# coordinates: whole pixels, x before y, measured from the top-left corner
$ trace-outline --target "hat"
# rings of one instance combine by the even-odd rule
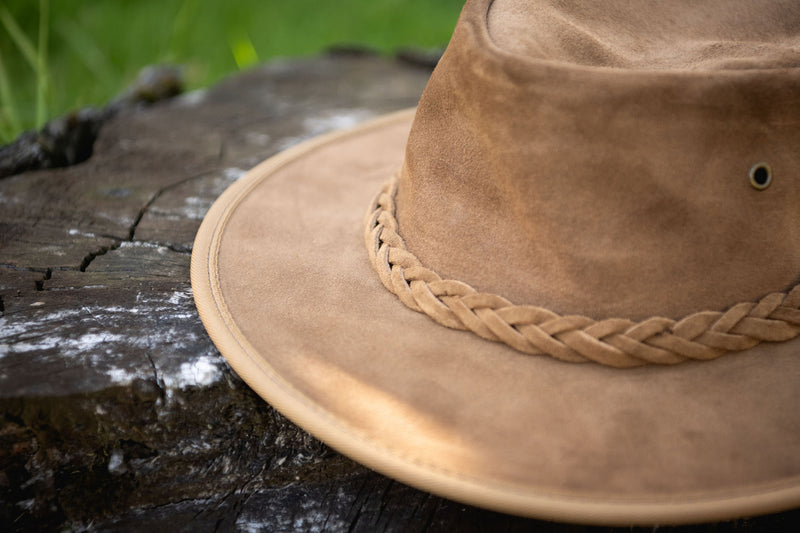
[[[626,2],[467,1],[448,47],[415,110],[396,113],[347,131],[314,139],[267,160],[230,187],[210,209],[198,233],[192,257],[192,285],[203,325],[236,372],[261,396],[303,428],[355,460],[406,483],[463,502],[524,516],[597,524],[695,523],[782,510],[800,505],[800,28],[796,2],[668,2],[643,6]]]

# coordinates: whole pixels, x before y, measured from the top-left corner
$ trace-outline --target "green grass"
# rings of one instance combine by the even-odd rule
[[[83,106],[104,104],[131,83],[143,66],[163,63],[182,65],[189,90],[210,85],[230,73],[279,56],[314,55],[332,44],[363,44],[388,54],[401,46],[436,47],[446,45],[464,0],[61,0],[0,0],[0,143],[10,141],[23,130],[40,127],[46,120]]]

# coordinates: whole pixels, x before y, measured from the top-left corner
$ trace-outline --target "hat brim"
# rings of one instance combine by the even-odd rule
[[[696,523],[785,510],[800,505],[800,340],[760,346],[710,362],[621,370],[525,355],[467,332],[450,330],[411,310],[383,288],[364,247],[362,220],[372,197],[400,165],[414,111],[410,110],[302,144],[262,163],[229,188],[210,209],[198,233],[192,257],[192,287],[199,312],[208,333],[235,371],[262,397],[303,428],[350,457],[378,471],[419,488],[460,501],[513,514],[571,522],[602,524]]]

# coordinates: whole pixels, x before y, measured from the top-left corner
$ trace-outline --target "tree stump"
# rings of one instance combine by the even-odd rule
[[[181,531],[517,531],[541,528],[551,531],[589,531],[585,527],[523,519],[460,504],[413,489],[380,475],[336,453],[279,415],[232,372],[207,336],[194,307],[188,274],[193,238],[206,211],[220,193],[256,163],[299,141],[416,103],[430,74],[431,63],[340,53],[307,59],[279,61],[230,78],[211,89],[186,94],[145,107],[123,107],[102,125],[89,160],[66,168],[32,171],[0,179],[0,521],[4,530]],[[773,529],[799,523],[800,511],[700,527],[705,531]]]

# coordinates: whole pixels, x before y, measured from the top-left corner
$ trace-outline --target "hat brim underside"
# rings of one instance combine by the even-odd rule
[[[265,161],[228,189],[211,208],[197,235],[192,258],[192,284],[199,313],[211,337],[234,369],[258,394],[299,425],[351,458],[408,484],[467,503],[525,516],[595,524],[691,523],[773,512],[800,505],[800,338],[782,344],[766,344],[710,362],[623,370],[559,362],[548,357],[524,355],[464,331],[450,330],[409,309],[381,285],[364,249],[362,220],[372,197],[400,164],[413,113],[409,109],[348,131],[313,140]]]

